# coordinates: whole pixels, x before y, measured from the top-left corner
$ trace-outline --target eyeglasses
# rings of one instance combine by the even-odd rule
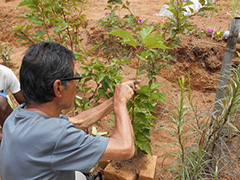
[[[59,80],[64,81],[77,80],[79,81],[77,82],[80,82],[82,78],[80,74],[77,72],[76,73],[75,77],[66,78],[62,78]]]

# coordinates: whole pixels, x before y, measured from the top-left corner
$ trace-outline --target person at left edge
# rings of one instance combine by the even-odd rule
[[[21,104],[23,103],[23,98],[22,94],[20,90],[20,84],[16,76],[11,69],[5,66],[0,64],[0,124],[2,128],[6,119],[10,114],[12,111],[12,109],[9,104],[7,100],[7,95],[8,97],[7,90],[8,90],[12,93],[18,103]],[[0,143],[1,145],[2,134],[2,130],[0,130]]]

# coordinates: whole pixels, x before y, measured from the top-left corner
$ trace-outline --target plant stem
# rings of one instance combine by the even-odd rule
[[[137,67],[136,71],[135,80],[137,80],[139,72],[141,61],[138,57],[137,62]],[[138,48],[137,47],[136,53],[141,52],[142,52],[142,47]]]
[[[71,35],[69,29],[69,27],[65,28],[67,29],[67,33],[70,41],[71,50],[73,50],[73,44]],[[61,13],[63,17],[65,23],[66,21],[67,23],[67,19],[65,14],[63,8],[61,8]],[[62,4],[61,4],[62,6],[64,5]]]
[[[182,82],[179,83],[181,90],[180,104],[179,107],[180,105],[178,120],[178,133],[177,131],[178,136],[178,140],[181,150],[181,156],[182,166],[184,163],[185,153],[184,146],[182,142],[182,133],[181,131],[183,119],[184,117],[183,118],[184,110],[184,81],[179,80]]]
[[[48,28],[46,20],[47,22],[46,18],[47,20],[47,18],[44,13],[42,8],[40,7],[42,7],[40,4],[39,9],[40,13],[43,18],[43,22],[44,28],[48,38],[48,40],[50,40],[50,36],[48,32]]]
[[[131,10],[127,7],[129,6],[126,6],[124,2],[122,2],[123,6],[127,9],[132,16],[135,17]]]
[[[29,38],[23,31],[20,31],[20,33],[32,43],[34,43],[34,41]]]

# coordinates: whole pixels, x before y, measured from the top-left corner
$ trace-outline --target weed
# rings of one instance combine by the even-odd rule
[[[238,17],[240,14],[238,7],[239,9],[239,0],[231,0],[231,9],[232,9],[231,13],[230,13],[232,17]]]
[[[10,55],[12,52],[12,48],[9,47],[6,43],[2,42],[0,42],[0,54],[1,58],[6,65],[9,66],[9,64],[11,60]]]
[[[173,164],[164,170],[168,170],[175,175],[175,179],[203,179],[207,178],[214,179],[218,179],[220,173],[224,173],[225,166],[231,165],[231,159],[234,155],[229,147],[231,140],[234,136],[238,136],[239,130],[235,127],[234,123],[240,116],[239,112],[240,104],[240,66],[233,68],[232,75],[228,78],[229,82],[225,88],[225,97],[222,103],[221,113],[217,116],[212,125],[210,123],[212,117],[212,113],[210,110],[203,112],[199,112],[197,104],[194,105],[190,86],[190,77],[189,75],[188,88],[187,92],[185,89],[186,83],[184,79],[180,78],[178,82],[181,91],[179,100],[176,104],[176,110],[171,112],[171,126],[166,128],[174,138],[173,142],[170,144],[179,148],[179,151],[165,154],[165,158],[170,157],[174,157],[174,161]],[[231,170],[232,175],[235,179],[239,174],[233,170]]]

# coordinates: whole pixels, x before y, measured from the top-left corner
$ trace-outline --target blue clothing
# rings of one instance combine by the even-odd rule
[[[12,112],[5,122],[3,129],[3,137],[0,149],[0,176],[1,180],[31,180],[35,179],[48,180],[75,180],[75,171],[88,172],[98,161],[106,149],[108,142],[108,138],[98,136],[94,137],[86,134],[84,131],[76,129],[71,122],[69,122],[67,117],[62,115],[58,118],[50,118],[39,113],[23,109],[24,104],[22,104]]]
[[[0,96],[1,96],[5,98],[7,98],[8,94],[9,93],[1,93],[0,91]]]

